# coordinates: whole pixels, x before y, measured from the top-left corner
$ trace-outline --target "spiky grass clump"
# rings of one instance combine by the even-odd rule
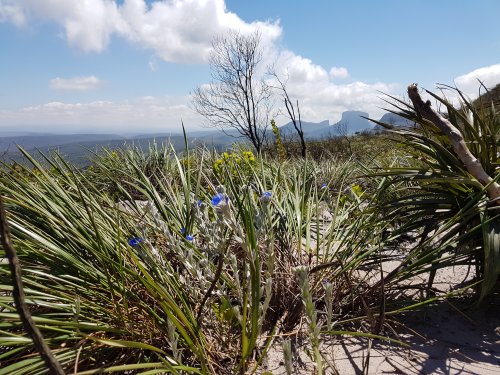
[[[498,202],[493,202],[487,195],[487,187],[470,174],[453,147],[449,138],[442,133],[436,125],[420,116],[411,105],[393,97],[394,112],[416,124],[412,129],[395,128],[391,125],[379,123],[395,136],[394,140],[404,147],[405,153],[399,164],[386,168],[378,176],[387,176],[385,187],[400,185],[402,189],[390,199],[386,199],[383,204],[389,219],[402,223],[398,231],[417,233],[416,242],[405,265],[407,274],[430,273],[429,286],[432,286],[433,277],[439,268],[460,264],[474,266],[480,300],[493,290],[500,274],[500,218]],[[439,96],[426,90],[436,101],[439,107],[447,111],[443,114],[462,135],[466,145],[495,183],[500,182],[500,175],[498,166],[500,151],[500,115],[490,95],[485,95],[473,102],[458,90],[444,85],[443,90],[450,90],[459,102],[458,108],[444,96]]]

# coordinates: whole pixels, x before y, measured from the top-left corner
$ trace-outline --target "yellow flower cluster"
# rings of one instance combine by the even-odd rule
[[[281,138],[280,132],[276,124],[274,118],[272,121],[271,119],[271,124],[272,130],[275,136],[275,145],[278,151],[278,156],[279,154],[280,161],[284,161],[287,157],[287,153]]]
[[[253,163],[255,162],[255,158],[254,154],[250,151],[243,151],[242,154],[243,158],[246,162]]]
[[[224,166],[228,166],[233,169],[233,174],[237,175],[236,174],[235,166],[237,165],[239,169],[245,169],[245,167],[250,166],[254,164],[256,159],[252,151],[243,151],[240,153],[223,152],[222,157],[216,160],[213,166],[214,170],[218,173],[222,172]]]
[[[359,197],[361,197],[364,193],[363,189],[360,185],[356,184],[352,184],[351,189],[354,194]]]

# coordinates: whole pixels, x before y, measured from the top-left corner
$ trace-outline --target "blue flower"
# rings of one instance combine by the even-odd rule
[[[181,234],[185,234],[186,232],[186,228],[181,228],[180,232]]]
[[[260,198],[261,202],[266,204],[270,203],[271,199],[272,193],[268,191],[265,191]]]
[[[213,206],[217,206],[223,201],[225,197],[224,194],[220,193],[218,193],[212,198],[211,202]],[[226,200],[227,202],[227,197]]]
[[[141,242],[145,242],[143,241],[145,240],[139,237],[133,237],[128,240],[128,244],[132,247],[138,246]]]
[[[215,210],[218,215],[229,215],[230,211],[229,206],[229,197],[225,194],[223,192],[219,192],[212,198],[211,202]]]
[[[194,236],[190,234],[185,237],[187,241],[192,241],[194,240]]]
[[[201,207],[203,202],[201,201],[203,200],[199,199],[197,201],[197,206],[200,207]]]
[[[328,185],[325,183],[324,182],[321,186],[321,189],[326,189]]]

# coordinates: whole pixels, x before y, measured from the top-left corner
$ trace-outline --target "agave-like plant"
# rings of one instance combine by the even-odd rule
[[[417,243],[402,266],[405,270],[401,275],[430,272],[429,287],[438,268],[457,264],[469,264],[475,267],[480,300],[494,289],[500,271],[500,200],[491,192],[497,188],[500,180],[499,158],[500,154],[500,113],[490,96],[481,97],[473,103],[458,89],[443,85],[442,89],[451,90],[459,102],[458,107],[445,97],[426,91],[445,112],[441,114],[431,108],[431,102],[424,103],[414,96],[418,93],[415,86],[409,86],[409,92],[413,103],[408,103],[395,97],[390,97],[393,107],[388,111],[405,118],[416,125],[407,128],[397,127],[371,120],[387,129],[408,156],[405,163],[384,169],[376,174],[387,177],[386,186],[399,185],[399,193],[382,203],[387,218],[400,224],[399,231],[416,233]],[[486,182],[471,169],[457,146],[457,139],[462,140],[461,147],[470,150],[469,159],[480,165],[487,176]],[[439,127],[440,120],[455,128],[450,134]],[[395,277],[391,273],[388,278]]]

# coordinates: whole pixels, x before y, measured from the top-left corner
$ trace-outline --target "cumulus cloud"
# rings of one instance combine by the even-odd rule
[[[106,0],[88,0],[84,1],[74,0],[16,0],[17,8],[22,12],[24,23],[29,23],[33,20],[40,20],[49,22],[53,22],[60,25],[64,31],[64,38],[72,45],[86,52],[95,51],[102,51],[108,44],[111,37],[114,33],[122,33],[126,31],[126,25],[119,12],[119,7],[114,1]],[[5,4],[12,0],[0,0],[0,4]]]
[[[180,131],[181,119],[188,128],[196,128],[200,123],[200,119],[187,105],[188,97],[154,97],[148,96],[122,101],[95,101],[84,103],[50,102],[39,105],[25,107],[14,110],[0,110],[0,125],[28,129],[32,131],[38,130],[68,132],[73,130],[95,132],[113,132],[124,133],[133,131]]]
[[[275,22],[258,22],[246,23],[234,13],[227,11],[224,0],[207,0],[161,1],[153,2],[149,7],[143,0],[126,0],[121,8],[120,12],[128,27],[124,34],[126,38],[146,48],[153,49],[164,61],[185,62],[198,62],[206,60],[211,47],[211,41],[215,35],[222,34],[230,30],[237,30],[247,34],[259,29],[262,34],[263,42],[272,42],[281,35],[281,27]]]
[[[495,86],[500,83],[500,64],[496,64],[485,67],[482,67],[474,70],[468,73],[455,78],[455,83],[458,88],[471,97],[477,97],[479,92],[480,85],[479,81],[481,81],[487,88],[491,88]]]
[[[97,88],[103,83],[100,79],[92,75],[92,76],[79,77],[69,78],[63,78],[57,77],[51,80],[49,86],[52,89],[56,90],[79,91],[83,91],[92,90]]]
[[[349,74],[347,69],[343,67],[332,67],[329,72],[330,78],[335,79],[344,79],[349,77]]]
[[[14,24],[19,27],[25,24],[26,21],[24,12],[21,6],[15,1],[4,0],[0,2],[0,22],[4,22],[8,21]]]
[[[275,66],[277,74],[285,79],[288,93],[292,100],[298,99],[302,118],[307,121],[321,121],[327,119],[332,123],[339,121],[343,112],[349,110],[358,110],[367,112],[373,117],[380,117],[384,111],[379,108],[382,104],[380,99],[381,93],[394,94],[400,87],[395,84],[381,82],[367,83],[354,80],[350,82],[339,84],[334,81],[348,73],[346,68],[337,68],[332,75],[332,68],[329,72],[319,65],[315,64],[309,59],[305,58],[290,51],[283,51],[278,58]]]
[[[121,3],[111,0],[16,0],[0,0],[0,21],[10,21],[18,25],[26,23],[28,19],[39,19],[59,24],[63,30],[63,34],[68,43],[86,52],[99,52],[106,48],[113,35],[124,38],[140,47],[153,50],[161,59],[171,62],[202,62],[206,60],[214,36],[232,30],[250,33],[259,29],[264,43],[271,43],[281,36],[281,28],[278,22],[263,22],[257,21],[250,23],[245,22],[234,13],[227,11],[224,0],[162,0],[149,3],[143,0],[125,0]]]

